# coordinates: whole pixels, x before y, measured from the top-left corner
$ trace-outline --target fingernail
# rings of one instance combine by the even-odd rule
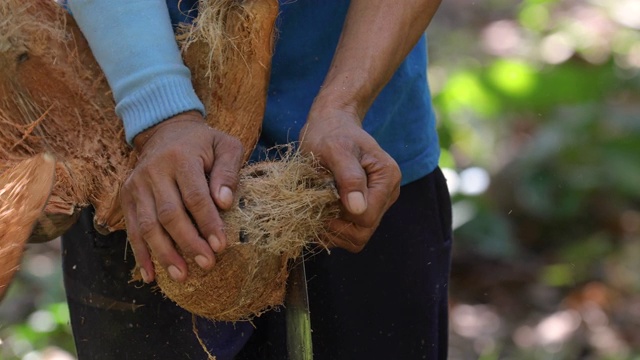
[[[233,195],[232,191],[229,187],[225,186],[222,186],[219,191],[219,199],[223,204],[227,206],[231,206],[233,202]]]
[[[210,235],[208,239],[208,241],[210,245],[214,252],[218,253],[221,249],[221,243],[219,239],[214,235]]]
[[[140,268],[140,273],[142,277],[144,283],[149,283],[149,277],[147,272],[144,268]]]
[[[176,281],[180,281],[181,277],[182,277],[182,273],[176,266],[172,265],[170,265],[167,269],[171,278]]]
[[[348,193],[347,197],[349,209],[351,213],[356,214],[360,214],[364,213],[366,209],[366,205],[363,193],[358,191],[355,191]]]
[[[205,269],[209,267],[210,263],[209,259],[206,256],[202,255],[197,255],[195,258],[196,263],[202,268]]]

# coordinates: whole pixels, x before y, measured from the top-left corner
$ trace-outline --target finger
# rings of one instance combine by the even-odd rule
[[[209,269],[214,264],[215,258],[212,250],[205,240],[201,237],[183,205],[184,195],[182,197],[175,183],[169,177],[165,177],[156,180],[153,184],[153,193],[157,208],[157,217],[160,223],[166,232],[181,249],[183,256],[192,258],[202,269]],[[192,203],[197,201],[192,198],[197,195],[186,194]],[[207,193],[203,201],[210,200]],[[196,206],[203,206],[197,203]]]
[[[350,252],[355,253],[362,251],[376,228],[365,228],[341,219],[336,219],[329,222],[328,227],[328,231],[325,237],[328,242],[333,245],[344,249]]]
[[[322,163],[333,173],[342,202],[348,212],[355,215],[363,214],[367,209],[367,176],[359,160],[359,151],[352,145],[347,145],[352,149],[349,151],[345,151],[345,146],[338,145],[328,146],[327,151],[323,153]]]
[[[162,226],[157,216],[157,211],[154,200],[150,192],[140,187],[135,193],[136,213],[138,230],[143,241],[146,242],[151,252],[159,263],[169,274],[175,281],[185,281],[187,274],[187,267],[184,259],[180,256],[176,250],[173,242]]]
[[[127,240],[129,241],[143,280],[146,284],[152,282],[155,278],[155,274],[152,260],[148,249],[141,237],[139,229],[137,225],[137,219],[135,206],[130,197],[122,192],[121,195],[121,204],[123,211],[127,232]]]
[[[377,226],[384,214],[397,198],[399,191],[394,190],[390,191],[384,186],[378,186],[374,185],[368,189],[368,206],[365,212],[358,215],[354,215],[348,212],[342,212],[341,217],[344,221],[349,222],[364,228],[372,228]]]
[[[211,249],[215,252],[219,252],[222,250],[221,245],[220,236],[224,235],[223,228],[223,222],[212,198],[210,194],[210,190],[202,169],[196,169],[184,172],[178,176],[177,180],[182,199],[188,211],[195,221],[202,237],[207,240]]]
[[[384,151],[381,150],[378,152],[363,156],[362,165],[368,176],[368,184],[369,192],[373,191],[383,198],[375,200],[381,200],[386,199],[389,205],[396,201],[400,193],[401,173],[398,165],[396,161]]]
[[[354,215],[347,213],[343,214],[342,218],[365,228],[371,228],[377,226],[382,216],[387,210],[398,198],[400,191],[400,185],[401,177],[399,168],[394,160],[385,153],[376,153],[376,154],[363,156],[362,165],[366,172],[368,178],[367,201],[367,210],[363,213],[359,215]]]
[[[335,248],[335,247],[343,249],[352,253],[359,253],[364,249],[364,245],[356,243],[351,239],[341,237],[335,234],[326,234],[323,241],[328,245],[327,248]]]
[[[213,167],[210,174],[210,190],[216,204],[220,209],[227,210],[233,205],[234,193],[237,188],[239,177],[239,173],[242,163],[243,149],[241,143],[236,139],[227,135],[221,134],[220,139],[215,145],[214,151],[215,157]]]

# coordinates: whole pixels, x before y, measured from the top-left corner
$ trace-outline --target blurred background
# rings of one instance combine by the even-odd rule
[[[429,29],[430,49],[430,83],[438,116],[443,155],[441,161],[453,199],[455,239],[451,289],[451,334],[450,359],[604,359],[609,360],[640,359],[640,76],[640,0],[529,0],[518,2],[503,0],[445,0]],[[0,359],[47,360],[75,360],[60,272],[59,243],[31,245],[20,272],[6,299],[0,304]]]
[[[445,169],[454,203],[455,246],[451,290],[451,359],[640,359],[640,77],[640,0],[528,0],[516,3],[504,0],[445,0],[429,31],[431,64],[429,74],[440,122],[439,127],[444,154],[440,165]]]

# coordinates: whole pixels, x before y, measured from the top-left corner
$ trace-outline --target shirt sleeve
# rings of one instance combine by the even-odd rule
[[[116,104],[116,113],[123,121],[127,143],[131,143],[134,137],[142,131],[170,117],[189,110],[196,110],[204,114],[204,106],[195,93],[191,81],[190,71],[184,64],[174,35],[169,14],[165,0],[68,0],[68,7],[88,42],[95,57],[105,74],[114,96]]]

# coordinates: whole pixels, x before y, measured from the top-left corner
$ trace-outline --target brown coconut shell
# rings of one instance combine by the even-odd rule
[[[272,307],[282,304],[288,275],[288,261],[299,256],[306,245],[322,236],[325,222],[338,216],[339,212],[338,196],[331,175],[324,170],[311,158],[290,152],[280,161],[259,163],[247,166],[242,169],[235,203],[232,209],[222,214],[229,243],[227,250],[217,255],[217,261],[213,271],[207,272],[188,260],[189,278],[183,283],[174,282],[162,267],[156,263],[156,280],[163,293],[182,307],[196,314],[213,320],[232,321],[249,319]]]
[[[18,267],[23,250],[34,226],[41,214],[53,187],[55,176],[55,159],[47,154],[41,154],[14,164],[9,171],[4,172],[0,177],[0,299],[4,296],[7,286]]]

